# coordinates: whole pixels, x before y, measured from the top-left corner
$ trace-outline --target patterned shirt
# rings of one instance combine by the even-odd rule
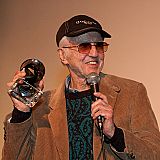
[[[68,90],[68,92],[66,89],[66,98],[67,118],[68,122],[69,142],[69,159],[72,160],[92,160],[93,158],[93,121],[91,115],[91,108],[92,98],[90,92],[90,90],[79,92],[72,92]]]

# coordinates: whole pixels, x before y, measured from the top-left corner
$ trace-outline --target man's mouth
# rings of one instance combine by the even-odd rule
[[[98,64],[98,61],[91,61],[87,62],[87,64],[95,65]]]

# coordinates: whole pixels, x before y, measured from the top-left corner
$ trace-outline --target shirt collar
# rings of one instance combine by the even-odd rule
[[[71,93],[75,93],[79,92],[79,91],[70,87],[71,79],[70,75],[69,74],[66,78],[65,83],[66,91],[73,92]]]

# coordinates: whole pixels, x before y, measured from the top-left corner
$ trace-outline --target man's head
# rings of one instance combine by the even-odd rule
[[[83,78],[87,75],[92,72],[94,72],[98,74],[100,73],[103,67],[104,61],[104,53],[107,49],[108,48],[108,44],[104,42],[104,38],[109,38],[112,36],[103,30],[102,29],[101,25],[95,20],[94,19],[84,15],[80,15],[74,17],[67,21],[62,24],[57,33],[56,39],[57,41],[57,45],[59,48],[58,50],[61,61],[63,64],[67,65],[72,77],[75,76],[79,76],[77,77]]]
[[[111,35],[107,33],[107,32],[102,29],[102,27],[99,22],[92,18],[88,16],[84,15],[78,15],[76,16],[75,16],[64,22],[60,27],[56,35],[56,39],[57,45],[59,48],[59,43],[60,41],[64,36],[69,37],[73,37],[78,36],[84,33],[90,32],[91,31],[95,31],[99,32],[102,36],[104,38],[111,38]]]

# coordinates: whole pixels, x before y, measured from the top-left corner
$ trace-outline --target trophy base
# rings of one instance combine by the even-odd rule
[[[43,92],[27,82],[23,79],[18,79],[14,84],[8,91],[9,95],[20,101],[29,107],[33,107],[39,100],[43,93]],[[23,80],[23,84],[22,82]]]

